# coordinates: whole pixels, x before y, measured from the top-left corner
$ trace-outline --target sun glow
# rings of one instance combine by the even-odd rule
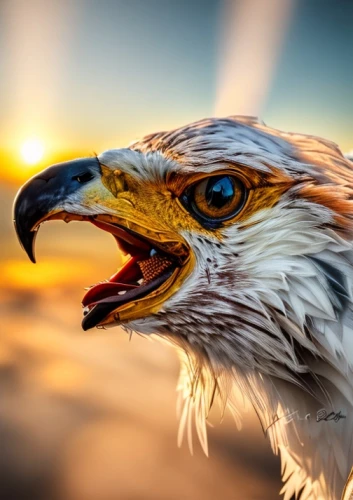
[[[26,164],[33,165],[39,163],[43,156],[44,152],[44,145],[41,140],[32,138],[33,139],[28,139],[22,144],[21,149],[21,155]]]

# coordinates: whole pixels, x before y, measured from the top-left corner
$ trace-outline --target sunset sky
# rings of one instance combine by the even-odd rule
[[[0,93],[0,175],[2,179],[22,180],[47,165],[58,160],[124,145],[147,132],[173,127],[214,114],[257,114],[271,126],[287,130],[312,133],[334,140],[346,151],[353,148],[353,29],[353,3],[348,1],[284,1],[280,0],[239,2],[211,0],[184,0],[172,1],[156,0],[104,1],[84,0],[59,2],[42,0],[6,0],[0,3],[0,58],[1,66]],[[27,166],[21,155],[22,143],[33,138],[40,140],[44,148],[42,160],[35,165]]]
[[[345,0],[0,0],[0,320],[0,436],[4,466],[0,471],[0,485],[9,488],[7,498],[46,500],[59,483],[64,490],[59,500],[163,499],[230,500],[237,498],[273,500],[280,489],[279,459],[273,456],[253,411],[244,420],[244,430],[239,434],[229,417],[221,427],[211,428],[210,459],[206,459],[198,449],[192,459],[186,447],[176,448],[177,423],[174,410],[178,363],[174,352],[139,337],[130,342],[121,329],[81,331],[83,287],[110,276],[120,264],[114,239],[89,224],[53,222],[40,229],[37,245],[38,265],[31,264],[18,244],[12,222],[12,203],[21,184],[39,170],[60,161],[120,147],[145,134],[182,125],[209,116],[240,114],[258,115],[271,127],[317,135],[335,141],[345,152],[353,150],[353,1]]]

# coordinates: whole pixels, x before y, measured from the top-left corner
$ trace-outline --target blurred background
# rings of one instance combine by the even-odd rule
[[[200,499],[249,500],[277,498],[281,487],[279,459],[273,456],[255,416],[250,410],[245,416],[241,433],[227,414],[221,424],[219,411],[212,415],[209,459],[197,445],[193,458],[184,444],[180,450],[176,445],[175,389],[178,375],[178,361],[172,349],[133,334],[131,341],[120,329],[80,331],[82,288],[112,274],[120,262],[111,236],[85,224],[53,222],[42,228],[37,245],[38,265],[32,266],[18,245],[12,225],[11,207],[18,187],[33,174],[52,163],[126,145],[138,137],[154,131],[176,127],[208,116],[238,114],[258,115],[271,127],[323,136],[338,143],[344,153],[353,149],[353,2],[349,0],[71,0],[0,0],[0,311],[0,498],[19,500],[91,500]]]

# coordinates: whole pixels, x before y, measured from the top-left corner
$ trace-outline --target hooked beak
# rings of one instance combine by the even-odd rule
[[[31,260],[35,262],[34,248],[36,236],[41,222],[59,218],[67,222],[74,220],[88,221],[100,229],[108,232],[114,236],[119,249],[130,256],[120,269],[108,279],[92,286],[83,298],[84,314],[82,325],[84,330],[113,323],[120,324],[155,313],[161,308],[163,304],[180,286],[193,267],[193,258],[186,242],[175,232],[158,224],[150,208],[150,201],[146,205],[147,214],[126,202],[123,195],[134,185],[132,177],[100,164],[97,158],[85,158],[52,166],[31,179],[19,191],[14,206],[14,222],[19,241]],[[130,188],[129,183],[121,180],[122,175],[130,180]],[[141,189],[141,200],[145,200],[145,193]]]
[[[63,203],[67,202],[68,198],[89,181],[101,175],[101,168],[97,158],[93,157],[70,161],[52,166],[33,177],[20,189],[15,200],[14,207],[14,224],[18,238],[23,248],[32,262],[36,263],[34,250],[35,246],[35,241],[39,225],[42,221],[47,220],[63,209]]]

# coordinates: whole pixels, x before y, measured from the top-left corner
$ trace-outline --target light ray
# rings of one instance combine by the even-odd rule
[[[283,41],[291,15],[293,0],[224,0],[221,27],[222,33],[219,51],[220,57],[215,112],[218,116],[234,114],[259,115],[264,105],[269,92],[277,61],[283,45]]]

